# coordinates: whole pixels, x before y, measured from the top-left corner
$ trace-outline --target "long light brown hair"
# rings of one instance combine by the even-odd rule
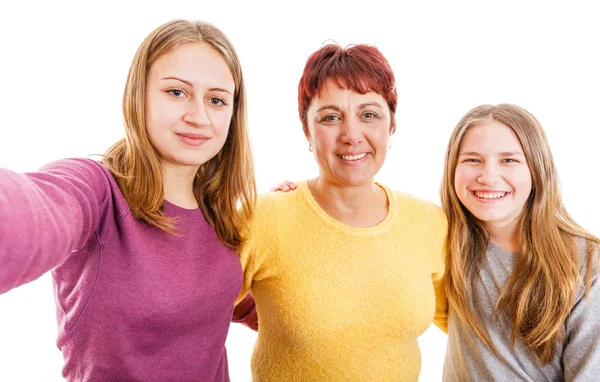
[[[174,233],[174,223],[163,214],[164,189],[160,156],[149,140],[146,128],[146,89],[149,70],[153,63],[161,56],[186,43],[205,42],[220,52],[230,69],[235,83],[233,113],[226,142],[217,155],[199,167],[193,186],[195,195],[204,217],[215,229],[221,241],[225,244],[235,248],[239,248],[246,222],[251,218],[256,196],[255,180],[250,146],[247,131],[247,117],[245,88],[240,63],[232,44],[222,32],[213,25],[201,21],[174,20],[158,27],[147,36],[138,49],[130,68],[125,88],[122,105],[126,136],[110,148],[104,155],[103,162],[115,177],[124,196],[134,216],[167,232]]]
[[[498,121],[511,128],[517,136],[523,149],[532,177],[532,190],[519,218],[518,227],[519,258],[496,303],[495,313],[497,319],[501,313],[507,313],[512,324],[512,345],[519,337],[541,364],[548,364],[556,353],[557,344],[565,340],[564,323],[573,306],[578,286],[583,282],[586,295],[591,287],[592,271],[597,268],[597,252],[600,241],[581,227],[569,216],[562,203],[558,176],[546,136],[540,124],[535,117],[521,107],[508,104],[479,106],[469,111],[460,121],[452,133],[446,154],[444,174],[441,189],[441,201],[449,223],[446,266],[446,289],[449,302],[460,319],[467,324],[489,349],[498,355],[483,321],[475,287],[479,280],[480,270],[484,261],[489,239],[489,235],[484,223],[472,214],[461,204],[455,191],[454,182],[460,145],[465,134],[470,128],[492,120]],[[575,235],[586,239],[586,273],[582,280],[579,250],[574,239]]]

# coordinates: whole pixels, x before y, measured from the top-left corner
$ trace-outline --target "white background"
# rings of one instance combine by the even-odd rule
[[[122,91],[131,59],[143,38],[157,26],[174,18],[200,19],[214,23],[230,37],[242,61],[249,98],[249,118],[259,192],[265,192],[280,180],[310,178],[317,174],[316,165],[308,150],[297,114],[297,84],[307,57],[329,39],[342,44],[366,43],[376,45],[386,55],[396,75],[399,98],[397,118],[398,130],[392,140],[392,149],[377,180],[437,203],[444,151],[450,132],[463,114],[478,104],[507,102],[519,104],[535,114],[546,129],[561,176],[566,206],[577,221],[596,234],[600,234],[599,168],[600,50],[600,14],[592,8],[593,2],[549,2],[479,1],[399,2],[390,9],[391,1],[309,1],[283,2],[162,1],[158,3],[120,1],[117,5],[104,5],[99,2],[29,1],[0,2],[0,166],[17,171],[31,171],[50,161],[66,157],[83,157],[103,152],[123,135],[121,108]],[[48,275],[0,296],[0,381],[61,381],[62,355],[56,347],[56,325],[51,281]],[[249,359],[256,335],[235,323],[227,341],[232,381],[249,381]],[[432,328],[420,339],[423,358],[421,381],[440,381],[446,339],[440,330]]]

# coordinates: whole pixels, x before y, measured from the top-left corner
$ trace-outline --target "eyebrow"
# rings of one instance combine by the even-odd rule
[[[360,109],[363,109],[370,106],[374,106],[382,109],[384,107],[377,102],[369,102],[361,104],[359,106]]]
[[[510,151],[506,152],[502,152],[497,154],[500,156],[511,156],[515,155],[524,156],[524,154],[522,152],[518,151]],[[464,155],[469,156],[482,156],[482,154],[474,151],[469,151],[471,152],[462,152],[458,155],[460,156]]]
[[[382,109],[382,105],[377,102],[366,102],[368,103],[363,103],[359,105],[359,109],[363,109],[370,106],[374,106],[379,108]],[[326,109],[331,109],[342,112],[341,111],[341,110],[338,106],[331,104],[333,105],[325,105],[316,110],[316,114]]]
[[[168,77],[164,77],[160,80],[174,80],[182,82],[186,84],[191,87],[193,87],[193,85],[192,83],[188,81],[177,77],[171,76],[166,76]],[[228,90],[223,88],[216,87],[209,90],[214,91],[224,92],[227,93],[232,94],[231,91]]]

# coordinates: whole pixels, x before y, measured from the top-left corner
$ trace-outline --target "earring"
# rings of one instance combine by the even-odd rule
[[[309,144],[309,151],[312,152],[313,152],[312,144],[310,142]]]
[[[392,148],[391,141],[390,139],[389,143],[389,147],[387,148],[391,149]]]

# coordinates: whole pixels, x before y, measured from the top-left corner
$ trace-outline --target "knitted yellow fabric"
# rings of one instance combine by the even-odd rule
[[[444,268],[443,249],[447,226],[446,219],[441,209],[433,204],[380,186],[386,191],[389,203],[389,213],[382,222],[373,227],[359,228],[348,226],[327,215],[313,198],[306,182],[302,180],[295,191],[271,193],[259,197],[255,220],[241,255],[245,278],[241,297],[251,288],[255,298],[259,321],[259,332],[252,359],[252,373],[255,381],[417,381],[421,362],[417,339],[431,324],[435,314],[436,323],[445,329],[447,308],[444,295],[438,292],[438,284]]]

